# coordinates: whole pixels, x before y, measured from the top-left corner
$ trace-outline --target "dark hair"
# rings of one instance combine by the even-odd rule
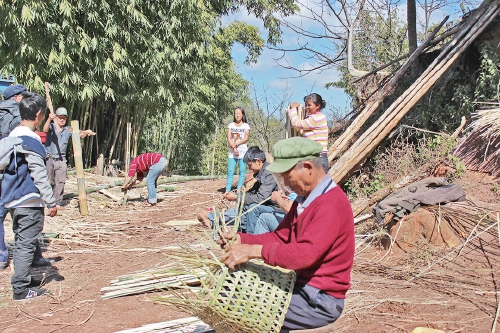
[[[19,104],[19,110],[22,120],[36,120],[37,114],[39,110],[42,114],[45,114],[47,109],[47,104],[44,98],[38,94],[34,93],[27,93],[29,94],[24,94],[23,98]]]
[[[243,158],[244,162],[247,163],[254,160],[259,159],[263,162],[267,161],[266,160],[266,156],[264,152],[257,146],[252,146],[250,147],[249,147]]]
[[[238,106],[238,107],[235,108],[233,112],[233,122],[236,122],[236,120],[234,116],[234,111],[238,110],[237,109],[241,110],[242,114],[242,120],[244,123],[248,123],[247,122],[245,111],[243,108]]]
[[[310,94],[304,97],[304,102],[307,103],[307,101],[311,100],[315,105],[319,105],[320,106],[320,110],[325,108],[326,107],[326,103],[319,94],[313,93]]]

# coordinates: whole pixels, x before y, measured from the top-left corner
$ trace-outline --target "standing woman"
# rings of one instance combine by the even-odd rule
[[[328,172],[328,161],[327,157],[328,147],[328,126],[326,116],[320,111],[326,107],[326,103],[319,94],[313,93],[304,97],[305,109],[307,114],[305,119],[301,120],[298,115],[297,109],[301,104],[294,102],[290,104],[290,108],[287,112],[290,117],[291,123],[295,128],[300,129],[303,134],[303,137],[313,140],[319,143],[323,146],[323,150],[321,154],[323,165],[325,172]]]
[[[234,118],[232,123],[228,125],[227,139],[229,147],[227,180],[226,185],[226,193],[230,191],[232,186],[234,172],[235,170],[236,164],[239,164],[239,175],[237,189],[241,188],[244,182],[246,169],[246,164],[243,159],[244,156],[247,150],[247,142],[249,137],[250,127],[247,122],[244,108],[238,107],[234,111]]]

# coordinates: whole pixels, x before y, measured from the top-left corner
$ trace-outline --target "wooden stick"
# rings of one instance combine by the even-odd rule
[[[71,124],[73,131],[72,136],[73,148],[73,152],[75,163],[78,188],[79,206],[80,210],[80,214],[84,216],[88,215],[88,206],[86,193],[85,186],[85,182],[83,168],[83,164],[81,142],[79,124],[78,120],[72,120]]]

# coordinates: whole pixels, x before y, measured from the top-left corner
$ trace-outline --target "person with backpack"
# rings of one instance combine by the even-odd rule
[[[13,260],[15,264],[14,271],[11,281],[13,292],[13,299],[16,301],[29,299],[43,295],[46,290],[37,288],[40,282],[32,279],[30,275],[30,267],[33,262],[36,250],[36,245],[43,229],[44,221],[44,208],[47,204],[48,215],[52,217],[57,214],[56,204],[48,178],[45,166],[45,150],[38,135],[34,133],[35,128],[41,124],[46,112],[46,101],[38,94],[32,93],[20,100],[19,109],[22,120],[20,124],[11,132],[7,138],[0,140],[0,170],[4,173],[1,181],[0,198],[11,215],[15,239]]]
[[[12,85],[6,88],[3,94],[4,100],[0,102],[0,139],[7,137],[12,130],[21,123],[21,117],[19,113],[19,103],[23,97],[22,93],[27,91],[26,87],[21,84],[15,84],[17,85]]]

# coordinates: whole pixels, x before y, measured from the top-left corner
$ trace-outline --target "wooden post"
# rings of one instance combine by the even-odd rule
[[[103,154],[100,154],[98,159],[97,162],[97,175],[98,175],[102,176],[104,172],[104,158]]]
[[[131,155],[130,157],[131,140],[131,136],[132,132],[131,127],[131,123],[127,123],[126,133],[126,137],[125,156],[125,166],[124,171],[125,169],[125,174],[128,174],[130,162]]]
[[[88,215],[88,206],[86,194],[84,175],[81,142],[79,124],[78,120],[72,120],[71,123],[72,131],[73,129],[72,135],[73,151],[76,170],[77,181],[80,212],[81,215]]]
[[[295,137],[298,136],[302,136],[302,131],[292,126],[290,118],[286,110],[285,111],[285,119],[286,117],[285,123],[285,127],[286,133],[285,138]],[[305,112],[302,107],[301,104],[298,108],[297,112],[298,116],[301,120],[305,119]]]

